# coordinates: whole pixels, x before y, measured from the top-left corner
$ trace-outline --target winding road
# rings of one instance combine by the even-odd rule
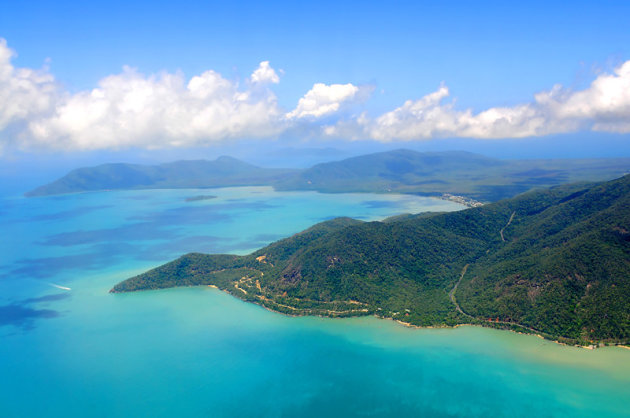
[[[516,212],[514,211],[511,215],[507,223],[500,231],[500,235],[503,242],[507,242],[506,241],[503,234],[505,229],[510,225],[514,218]]]

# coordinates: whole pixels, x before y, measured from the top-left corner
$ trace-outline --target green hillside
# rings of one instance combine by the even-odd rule
[[[508,198],[535,188],[549,187],[570,182],[610,180],[630,172],[630,159],[556,159],[534,160],[502,160],[462,151],[424,153],[402,149],[350,158],[340,161],[319,164],[296,175],[287,177],[275,184],[277,190],[314,190],[322,192],[391,192],[441,196],[446,193],[465,196],[485,202]]]
[[[205,188],[212,187],[268,185],[277,181],[288,175],[292,174],[296,170],[261,168],[230,157],[223,156],[213,161],[202,160],[180,161],[152,166],[133,164],[116,163],[77,169],[72,171],[63,177],[49,184],[37,188],[27,193],[29,197],[36,196],[100,190],[121,189],[183,188]]]
[[[153,166],[130,164],[111,164],[77,169],[56,181],[28,192],[26,196],[35,196],[112,189],[190,188],[267,185],[279,190],[313,190],[321,192],[356,192],[401,193],[437,196],[448,194],[489,202],[511,197],[529,190],[578,181],[602,181],[618,177],[630,171],[630,158],[609,159],[501,160],[461,151],[425,153],[402,149],[360,156],[333,162],[319,164],[305,170],[270,169],[257,167],[230,157],[221,157],[214,161],[181,161]]]
[[[116,285],[111,292],[122,292],[179,286],[214,285],[240,298],[257,303],[277,311],[297,315],[345,316],[374,314],[418,325],[448,325],[474,323],[540,333],[551,338],[573,343],[630,342],[630,176],[604,183],[567,185],[529,193],[481,207],[456,212],[397,217],[381,222],[364,222],[343,218],[325,222],[245,256],[191,254]]]

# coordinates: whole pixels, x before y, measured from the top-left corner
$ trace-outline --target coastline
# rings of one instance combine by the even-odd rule
[[[563,342],[558,339],[545,337],[542,332],[538,333],[534,332],[524,332],[511,329],[487,325],[482,322],[478,323],[473,323],[469,322],[452,325],[443,324],[429,325],[427,326],[417,325],[391,317],[381,316],[375,313],[351,313],[347,316],[341,315],[306,314],[297,312],[293,313],[279,311],[256,301],[242,298],[231,292],[227,289],[222,289],[217,286],[212,284],[207,285],[189,286],[177,286],[182,287],[212,288],[224,292],[233,297],[246,303],[251,303],[261,307],[270,312],[288,317],[300,317],[341,318],[373,316],[378,319],[386,320],[390,320],[405,327],[415,329],[454,329],[465,326],[495,329],[502,331],[506,331],[518,334],[532,336],[564,346],[592,350],[605,347],[619,347],[625,349],[630,350],[630,345],[623,343],[614,343],[616,342],[605,343],[601,342],[588,345],[574,344]],[[162,289],[144,289],[131,291],[119,292],[110,290],[109,293],[131,293],[158,290],[174,289],[178,287],[171,287]],[[522,326],[518,324],[512,324],[515,326]],[[296,307],[294,311],[300,311]],[[264,299],[272,302],[270,299]]]
[[[464,326],[478,327],[482,328],[495,329],[502,331],[506,331],[522,335],[534,336],[544,340],[552,342],[560,345],[579,348],[583,349],[594,350],[598,348],[609,347],[611,346],[624,348],[630,350],[630,347],[623,344],[611,343],[607,345],[602,343],[602,344],[583,345],[577,344],[570,344],[562,342],[556,339],[548,338],[539,333],[528,333],[505,328],[499,328],[485,325],[481,323],[476,324],[472,323],[465,323],[457,324],[452,326],[448,325],[422,326],[417,325],[391,318],[382,317],[374,315],[376,317],[380,319],[388,319],[408,328],[421,329],[430,329],[451,328],[453,329]]]

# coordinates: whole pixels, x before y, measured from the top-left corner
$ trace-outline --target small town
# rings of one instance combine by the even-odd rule
[[[456,195],[446,193],[441,196],[441,199],[450,201],[462,204],[468,207],[478,207],[483,206],[483,203],[468,197]]]

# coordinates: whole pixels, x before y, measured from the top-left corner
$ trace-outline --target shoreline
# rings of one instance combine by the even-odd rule
[[[482,323],[477,324],[471,323],[463,323],[452,325],[445,324],[424,326],[412,324],[392,317],[379,316],[378,314],[359,314],[344,316],[325,315],[315,314],[306,314],[281,312],[263,304],[242,298],[232,293],[227,289],[222,289],[215,285],[211,284],[207,285],[187,286],[172,287],[160,289],[141,289],[132,291],[118,292],[112,292],[113,289],[107,293],[120,294],[148,291],[173,289],[185,287],[194,288],[210,288],[218,290],[227,294],[245,303],[250,303],[273,313],[295,318],[300,317],[313,317],[337,319],[341,319],[371,316],[378,319],[385,320],[389,320],[408,328],[417,329],[439,329],[444,328],[455,329],[459,327],[466,326],[495,329],[501,331],[506,331],[518,334],[532,336],[564,346],[590,350],[607,347],[619,347],[625,349],[630,350],[630,345],[626,343],[600,343],[588,345],[571,344],[551,338],[547,338],[540,333],[530,333],[518,331],[511,329],[489,326]],[[521,325],[514,324],[516,327]]]
[[[392,318],[374,316],[379,319],[384,319],[391,320],[399,324],[408,328],[419,329],[435,329],[446,328],[455,329],[459,327],[466,326],[494,329],[501,331],[506,331],[522,335],[532,336],[560,345],[590,350],[594,350],[598,348],[611,347],[621,347],[630,350],[630,346],[622,344],[612,343],[608,345],[604,344],[597,344],[587,345],[571,344],[565,343],[558,340],[546,338],[542,335],[537,333],[530,333],[522,332],[510,329],[493,327],[482,324],[465,323],[457,324],[452,326],[448,325],[422,326],[413,324]]]
[[[376,314],[342,316],[320,315],[292,314],[278,311],[271,308],[255,302],[239,298],[226,290],[222,290],[232,296],[246,303],[251,303],[261,307],[271,312],[289,317],[315,317],[335,319],[339,319],[370,316],[382,320],[390,320],[408,328],[417,329],[455,329],[464,326],[470,326],[483,328],[494,329],[501,331],[506,331],[518,334],[537,337],[544,340],[560,345],[564,346],[590,350],[607,347],[619,347],[630,350],[630,345],[626,345],[621,343],[609,343],[608,345],[601,343],[588,345],[570,344],[555,339],[547,338],[539,333],[530,333],[518,331],[511,329],[489,326],[482,323],[477,324],[469,323],[464,323],[452,325],[443,324],[441,325],[432,325],[426,326],[416,325],[389,317],[379,316]],[[209,285],[220,290],[220,289],[213,285]],[[514,324],[516,327],[521,325]]]

